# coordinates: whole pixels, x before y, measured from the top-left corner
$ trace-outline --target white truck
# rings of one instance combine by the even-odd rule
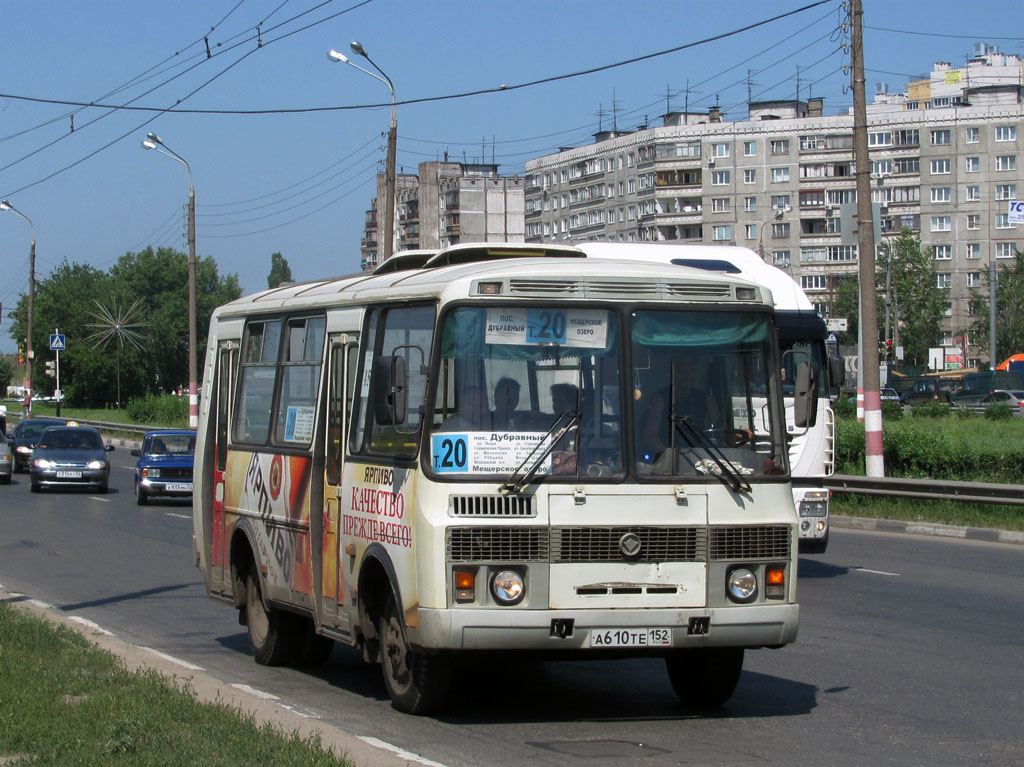
[[[828,547],[830,490],[813,482],[814,478],[833,475],[835,467],[835,416],[831,406],[832,397],[841,385],[844,373],[842,360],[828,355],[826,325],[800,286],[782,270],[767,263],[755,252],[745,247],[721,245],[663,245],[639,248],[628,243],[582,242],[573,244],[592,258],[639,259],[720,272],[749,280],[771,291],[776,314],[780,348],[784,360],[787,424],[790,441],[789,453],[795,506],[800,517],[799,532],[800,552],[805,553],[823,553]],[[805,428],[795,426],[793,414],[795,367],[801,361],[810,361],[818,391],[817,410],[811,425]]]

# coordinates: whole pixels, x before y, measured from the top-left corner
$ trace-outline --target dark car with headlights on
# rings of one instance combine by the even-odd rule
[[[11,449],[14,456],[14,471],[28,471],[32,453],[41,435],[46,428],[57,425],[67,425],[67,420],[51,418],[32,418],[21,421],[8,436],[11,444]]]
[[[94,428],[81,426],[50,426],[42,432],[32,453],[30,471],[32,492],[37,492],[43,488],[92,486],[102,493],[107,493],[111,465],[106,454],[115,448],[111,445],[104,445],[100,432]]]
[[[157,430],[146,433],[141,448],[131,450],[131,454],[138,457],[135,472],[135,492],[138,505],[145,505],[151,498],[161,496],[166,497],[191,498],[193,489],[193,469],[196,432],[188,430]]]

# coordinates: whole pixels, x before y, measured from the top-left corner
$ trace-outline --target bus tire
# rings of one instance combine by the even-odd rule
[[[278,610],[266,608],[263,603],[258,574],[254,566],[248,573],[246,593],[246,610],[247,626],[250,645],[255,660],[258,664],[272,666],[285,665],[293,659],[295,652],[295,637],[294,622],[291,616]]]
[[[313,619],[300,619],[302,634],[295,660],[295,665],[313,667],[322,665],[328,661],[334,649],[334,640],[316,633]]]
[[[743,665],[744,649],[740,647],[715,647],[675,651],[665,659],[670,681],[675,692],[684,705],[697,708],[716,708],[728,701],[737,686]]]
[[[429,714],[439,709],[446,703],[451,683],[451,664],[448,658],[424,655],[411,649],[406,642],[402,617],[392,594],[388,599],[379,619],[380,654],[385,686],[391,699],[393,708],[402,712],[417,715]]]

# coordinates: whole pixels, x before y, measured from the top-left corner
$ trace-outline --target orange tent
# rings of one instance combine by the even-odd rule
[[[1024,354],[1015,354],[1008,358],[998,365],[995,369],[998,370],[1009,371],[1011,362],[1024,362]]]

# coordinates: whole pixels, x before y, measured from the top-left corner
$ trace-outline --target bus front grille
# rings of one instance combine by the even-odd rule
[[[552,530],[552,562],[564,563],[575,562],[700,562],[705,560],[706,550],[706,527],[565,527]],[[634,541],[639,541],[639,552],[627,556],[622,549],[630,549],[622,542],[628,536],[635,536]]]
[[[786,559],[790,558],[791,536],[791,527],[786,525],[772,526],[731,526],[711,527],[710,534],[709,561],[735,560]]]
[[[547,561],[549,557],[548,529],[544,527],[476,527],[458,528],[454,527],[447,530],[447,561],[452,562],[510,561],[529,561],[540,562]]]
[[[536,517],[536,510],[534,497],[530,496],[506,495],[469,495],[465,496],[451,495],[450,500],[449,512],[451,516],[462,517]]]

